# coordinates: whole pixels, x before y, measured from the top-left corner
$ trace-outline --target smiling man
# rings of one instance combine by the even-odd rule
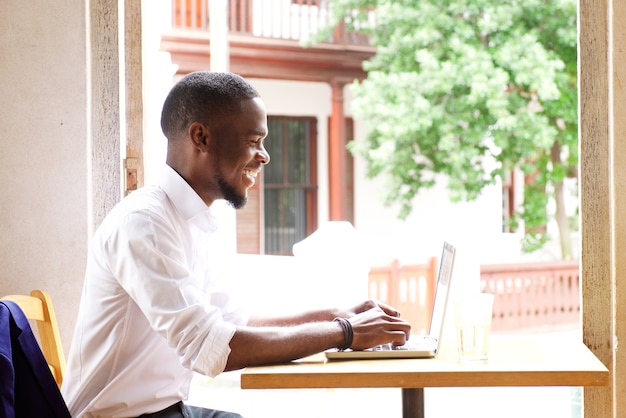
[[[120,202],[107,216],[94,235],[90,246],[79,313],[69,356],[63,392],[73,417],[239,417],[238,414],[193,407],[185,404],[194,371],[210,376],[248,366],[287,361],[335,347],[362,349],[385,343],[404,344],[411,327],[393,308],[373,301],[365,301],[356,307],[299,313],[287,317],[267,318],[253,316],[232,302],[230,295],[220,289],[211,265],[212,255],[208,244],[218,227],[210,209],[215,200],[224,199],[237,209],[243,207],[261,169],[271,160],[262,142],[268,134],[265,107],[257,91],[241,77],[230,73],[195,72],[186,76],[172,88],[163,106],[161,125],[168,142],[166,165],[156,184],[142,188]]]

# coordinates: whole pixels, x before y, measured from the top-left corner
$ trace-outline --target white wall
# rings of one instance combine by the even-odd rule
[[[3,100],[0,121],[0,188],[2,195],[0,202],[0,294],[27,293],[36,288],[50,291],[55,305],[66,352],[69,346],[83,276],[88,236],[88,178],[87,115],[86,28],[85,1],[69,0],[63,2],[4,0],[0,2],[1,61],[0,66],[0,96]]]

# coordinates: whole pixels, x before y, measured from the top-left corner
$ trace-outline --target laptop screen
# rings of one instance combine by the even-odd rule
[[[435,292],[434,302],[429,333],[431,337],[440,339],[443,329],[443,324],[448,296],[449,294],[448,289],[451,279],[455,254],[455,247],[447,242],[444,242],[443,250],[438,274],[437,285]]]

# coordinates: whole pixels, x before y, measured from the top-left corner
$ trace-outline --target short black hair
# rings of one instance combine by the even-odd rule
[[[257,90],[239,75],[226,72],[217,72],[199,71],[188,74],[175,84],[169,93],[164,103],[161,115],[161,127],[164,134],[169,140],[173,139],[181,132],[185,131],[192,122],[199,122],[211,127],[225,117],[240,110],[240,102],[260,97]]]

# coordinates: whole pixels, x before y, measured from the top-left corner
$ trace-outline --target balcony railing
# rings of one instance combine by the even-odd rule
[[[495,294],[492,328],[493,332],[502,332],[526,330],[548,330],[578,326],[580,322],[580,296],[578,262],[563,262],[481,266],[481,291]],[[427,264],[413,265],[400,265],[396,260],[390,266],[373,268],[369,274],[369,296],[397,307],[402,313],[402,317],[410,321],[415,333],[426,333],[429,326],[437,272],[437,260],[433,258]]]
[[[294,40],[302,42],[312,40],[323,28],[327,27],[331,16],[327,0],[230,0],[228,7],[229,32],[233,34],[271,39]],[[208,0],[172,0],[173,28],[206,31],[209,25]],[[326,42],[333,44],[359,46],[369,46],[369,38],[362,33],[346,31],[345,24],[341,23]]]
[[[418,334],[426,334],[429,330],[435,290],[435,283],[437,275],[437,257],[432,257],[427,263],[415,265],[402,265],[395,259],[391,265],[383,267],[375,267],[370,270],[368,279],[369,283],[368,293],[370,297],[392,305],[402,313],[402,317],[408,320],[413,328],[412,332]]]
[[[580,301],[579,270],[578,261],[568,262],[483,266],[481,270],[481,283],[483,291],[496,294],[492,326],[494,330],[503,331],[521,329],[536,329],[580,324]]]

